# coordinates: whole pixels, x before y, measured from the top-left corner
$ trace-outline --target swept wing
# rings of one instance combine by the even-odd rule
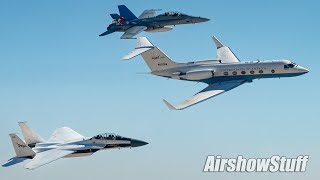
[[[213,97],[228,91],[241,85],[247,81],[226,81],[226,82],[211,84],[207,87],[201,91],[190,98],[186,100],[180,104],[176,106],[171,105],[170,103],[165,100],[163,100],[168,107],[173,110],[180,110],[196,104]]]
[[[64,157],[75,152],[76,151],[70,150],[57,149],[53,149],[51,150],[46,151],[39,153],[37,153],[35,157],[28,163],[24,166],[27,169],[35,169],[44,165],[52,162],[59,159]]]
[[[134,37],[134,36],[147,29],[147,27],[143,26],[134,26],[132,27],[125,31],[125,32],[121,37],[121,39],[129,39]]]
[[[156,16],[156,12],[161,10],[159,9],[153,9],[149,10],[146,10],[142,12],[142,14],[137,18],[141,19],[155,17]]]
[[[66,127],[61,127],[63,128],[56,129],[51,137],[48,141],[49,142],[64,142],[71,141],[75,140],[84,139],[85,137],[75,131],[70,128]]]

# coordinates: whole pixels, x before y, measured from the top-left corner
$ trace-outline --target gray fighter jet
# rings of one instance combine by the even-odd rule
[[[143,141],[124,137],[110,133],[105,133],[101,134],[91,137],[87,138],[83,136],[71,129],[67,127],[60,128],[54,131],[53,135],[49,140],[45,141],[36,133],[28,127],[26,122],[19,123],[22,132],[24,137],[24,141],[19,138],[16,134],[10,134],[13,146],[16,153],[16,156],[12,158],[6,163],[1,166],[8,167],[20,163],[26,160],[31,160],[25,166],[25,168],[30,169],[34,169],[52,162],[61,158],[74,157],[89,156],[96,152],[101,150],[127,148],[143,146],[149,143]]]
[[[186,24],[192,24],[205,22],[210,20],[206,18],[192,16],[178,12],[167,12],[156,16],[156,11],[160,11],[157,9],[145,10],[138,18],[124,5],[119,5],[118,7],[120,15],[116,14],[109,14],[113,19],[113,23],[107,27],[107,31],[98,36],[104,36],[110,34],[114,32],[124,32],[120,39],[131,39],[136,35],[143,31],[150,32],[164,32],[169,31],[173,29],[175,25]]]

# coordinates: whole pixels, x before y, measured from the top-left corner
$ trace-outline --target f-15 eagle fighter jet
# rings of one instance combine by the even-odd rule
[[[110,34],[114,32],[124,32],[120,39],[131,39],[136,35],[143,31],[150,32],[164,32],[169,31],[173,29],[175,25],[186,24],[192,24],[204,22],[209,21],[209,19],[200,17],[191,16],[183,13],[177,12],[168,12],[158,15],[156,13],[157,9],[145,10],[138,18],[124,5],[119,5],[118,8],[120,15],[116,14],[109,14],[113,19],[113,23],[107,27],[107,31],[98,36],[104,36]]]
[[[214,35],[212,38],[217,47],[217,59],[185,63],[177,63],[171,60],[166,54],[149,42],[147,38],[143,37],[138,38],[137,47],[129,54],[123,57],[124,61],[130,59],[138,55],[141,55],[151,70],[151,74],[159,76],[181,80],[200,82],[208,84],[206,88],[180,104],[176,106],[172,105],[164,99],[165,104],[171,109],[176,110],[180,110],[196,104],[213,97],[228,91],[241,85],[247,83],[249,83],[256,79],[289,77],[298,76],[309,72],[309,70],[288,60],[267,60],[261,61],[241,62],[234,54],[229,47],[223,45]]]
[[[101,134],[91,137],[87,138],[67,127],[60,128],[54,131],[53,135],[49,140],[45,141],[36,133],[28,127],[27,122],[20,122],[19,125],[24,137],[24,141],[15,134],[11,134],[9,135],[12,141],[16,156],[12,158],[6,163],[1,166],[8,167],[20,163],[26,160],[31,160],[24,167],[27,169],[34,169],[52,162],[61,158],[89,156],[98,151],[103,150],[113,149],[117,148],[117,149],[130,147],[137,147],[142,146],[149,143],[143,141],[130,138],[123,137],[118,135],[107,133]]]

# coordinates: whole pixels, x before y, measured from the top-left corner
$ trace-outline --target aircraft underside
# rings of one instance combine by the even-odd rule
[[[221,82],[237,80],[243,80],[249,82],[250,82],[256,79],[274,78],[288,77],[292,77],[297,76],[302,74],[300,73],[285,73],[281,74],[271,74],[253,75],[247,75],[229,76],[225,77],[225,76],[214,77],[207,79],[197,81],[199,82],[203,82],[209,84],[219,83]]]

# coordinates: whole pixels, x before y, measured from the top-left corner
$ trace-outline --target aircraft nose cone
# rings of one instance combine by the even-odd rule
[[[197,20],[197,22],[206,22],[210,20],[211,19],[200,17],[198,17]]]
[[[211,19],[206,18],[202,18],[203,22],[206,22],[210,20]]]
[[[301,66],[298,66],[299,71],[304,74],[309,72],[309,70],[308,69]]]
[[[133,147],[137,147],[146,145],[149,143],[140,140],[132,139],[131,140],[131,146]]]

